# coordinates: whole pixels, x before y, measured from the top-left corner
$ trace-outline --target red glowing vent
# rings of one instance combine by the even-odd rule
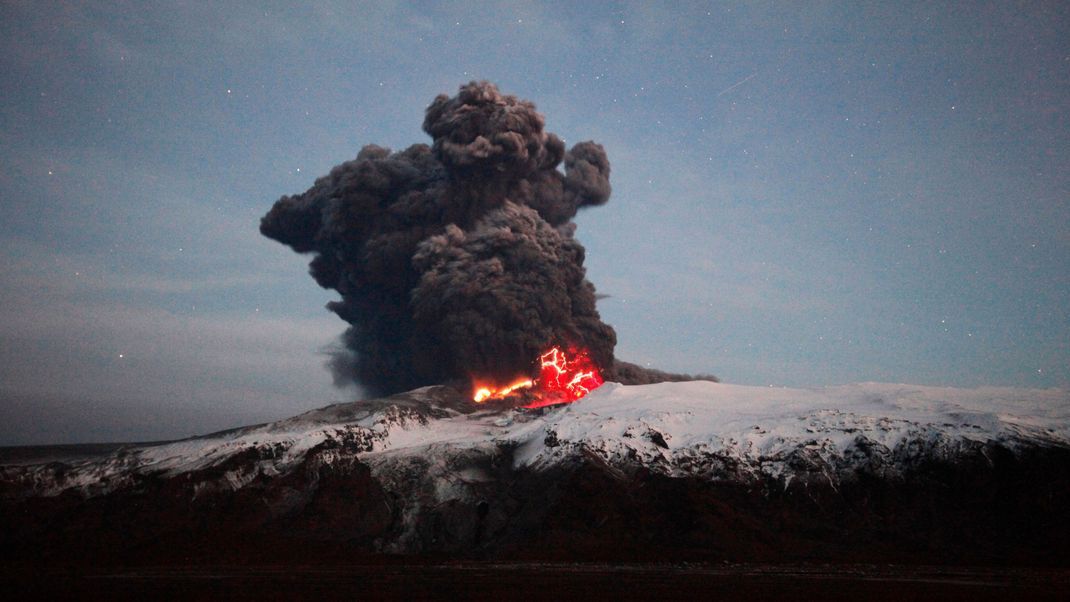
[[[567,353],[558,347],[554,347],[540,356],[538,377],[534,379],[520,378],[508,385],[500,387],[476,383],[473,398],[475,402],[483,402],[489,399],[502,399],[519,391],[524,391],[531,401],[522,407],[533,408],[556,404],[573,402],[585,396],[604,382],[599,370],[585,350],[570,347]]]

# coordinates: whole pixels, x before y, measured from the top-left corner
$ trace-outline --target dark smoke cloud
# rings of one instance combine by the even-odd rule
[[[581,207],[604,204],[610,196],[609,163],[601,145],[583,141],[567,151],[559,137],[544,131],[544,120],[532,103],[499,93],[494,84],[473,82],[461,87],[457,97],[438,96],[427,110],[423,128],[433,139],[432,145],[417,144],[397,153],[374,145],[363,147],[356,159],[337,166],[302,194],[282,197],[261,221],[261,233],[302,253],[315,253],[309,271],[321,286],[339,291],[342,299],[327,306],[351,325],[342,338],[347,351],[334,357],[336,380],[357,382],[376,394],[388,394],[429,384],[469,380],[474,376],[506,379],[531,372],[533,361],[551,345],[580,345],[588,349],[593,360],[612,378],[616,337],[612,328],[599,319],[594,286],[585,279],[584,248],[575,240],[572,219]],[[643,381],[653,374],[630,364],[620,372],[625,380]]]

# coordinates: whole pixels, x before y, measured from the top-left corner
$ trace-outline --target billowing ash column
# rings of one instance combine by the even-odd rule
[[[309,271],[319,284],[342,295],[328,307],[351,325],[343,337],[347,352],[336,357],[332,365],[339,380],[357,382],[374,393],[387,394],[429,384],[484,378],[504,382],[537,369],[539,355],[556,345],[584,348],[598,368],[612,368],[615,331],[601,320],[595,306],[594,286],[585,279],[583,247],[575,240],[572,219],[579,208],[606,203],[610,193],[608,160],[601,145],[584,141],[566,151],[560,138],[544,131],[544,120],[532,103],[499,93],[494,84],[473,82],[461,87],[456,97],[438,96],[427,110],[423,128],[433,139],[432,145],[417,144],[397,153],[372,145],[364,147],[355,160],[338,165],[302,194],[282,197],[261,221],[261,232],[301,253],[314,253]]]

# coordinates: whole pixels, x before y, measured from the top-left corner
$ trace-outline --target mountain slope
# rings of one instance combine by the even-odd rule
[[[141,546],[159,553],[212,545],[221,553],[242,541],[266,541],[259,549],[279,550],[282,541],[316,542],[356,553],[443,553],[468,557],[771,559],[920,559],[1043,562],[1069,558],[1070,527],[1070,401],[1065,391],[988,388],[969,390],[869,383],[817,389],[760,388],[698,381],[627,387],[610,382],[577,403],[534,411],[475,405],[451,388],[431,387],[384,399],[333,405],[282,421],[154,446],[132,446],[104,456],[38,464],[29,461],[0,467],[0,497],[3,503],[6,550],[34,547],[43,554],[69,550],[79,533],[107,542],[119,553]],[[126,528],[108,521],[121,514]]]

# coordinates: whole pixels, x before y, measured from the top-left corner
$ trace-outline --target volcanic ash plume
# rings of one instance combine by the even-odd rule
[[[309,271],[321,286],[339,291],[342,299],[327,306],[350,325],[343,337],[346,350],[332,361],[337,380],[357,382],[374,394],[388,394],[430,384],[488,379],[498,385],[536,371],[539,356],[554,346],[583,350],[598,368],[613,376],[615,332],[598,317],[594,286],[585,279],[584,248],[575,240],[572,219],[581,207],[605,204],[610,193],[608,160],[601,145],[584,141],[566,151],[560,138],[543,130],[544,120],[532,103],[499,93],[494,84],[473,82],[461,87],[457,97],[438,96],[427,110],[423,128],[433,139],[432,145],[416,144],[398,153],[373,145],[365,146],[355,159],[335,167],[303,194],[282,197],[261,221],[261,233],[302,253],[315,253]],[[631,365],[629,376],[643,370]]]

